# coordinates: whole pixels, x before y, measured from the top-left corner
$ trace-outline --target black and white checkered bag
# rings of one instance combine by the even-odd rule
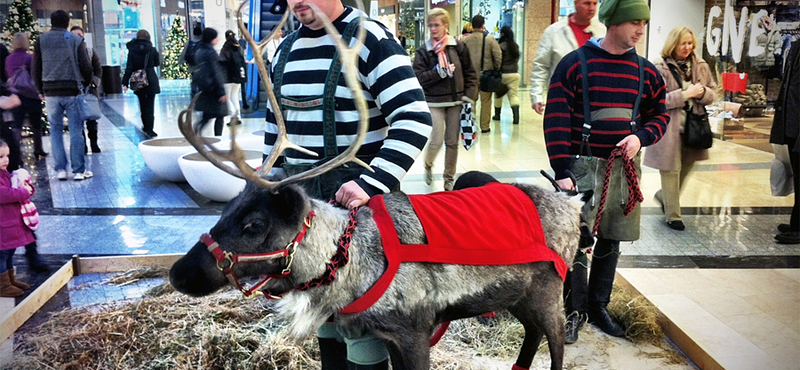
[[[461,135],[462,143],[466,150],[469,150],[473,144],[476,137],[477,130],[475,117],[472,110],[472,103],[462,104],[462,110],[460,114],[460,121]]]

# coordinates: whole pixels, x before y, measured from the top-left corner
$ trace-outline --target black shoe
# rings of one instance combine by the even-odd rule
[[[570,344],[574,343],[578,340],[579,332],[588,319],[586,314],[582,314],[577,311],[573,311],[566,319],[566,330],[565,343]]]
[[[607,334],[616,337],[623,337],[625,333],[625,329],[614,319],[608,314],[606,307],[599,307],[594,309],[590,308],[588,314],[588,322],[591,323]]]
[[[50,153],[44,152],[34,152],[35,158],[36,156],[38,160],[45,159],[49,154]]]
[[[672,221],[668,221],[667,224],[670,228],[676,230],[681,231],[685,230],[685,226],[683,222],[680,220],[676,220]]]
[[[246,104],[244,104],[242,108],[246,110],[250,108],[250,106]]]
[[[786,233],[791,231],[791,228],[790,224],[780,224],[777,226],[777,230],[781,233]]]
[[[788,232],[786,233],[780,233],[775,236],[776,241],[780,244],[800,244],[800,232]]]
[[[492,130],[488,129],[483,130],[482,128],[481,133],[488,133]]]
[[[98,145],[97,147],[96,145],[94,146],[92,146],[92,152],[95,153],[101,153],[101,150]]]
[[[155,138],[159,135],[153,131],[148,131],[150,132],[145,132],[145,135],[149,137],[150,138]]]

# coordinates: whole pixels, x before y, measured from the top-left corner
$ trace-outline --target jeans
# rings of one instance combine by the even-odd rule
[[[85,154],[84,156],[85,142],[83,136],[84,122],[81,118],[76,99],[76,96],[47,96],[45,99],[48,116],[51,126],[51,148],[55,161],[55,171],[66,170],[68,163],[63,138],[63,117],[66,113],[69,122],[70,148],[70,156],[71,168],[73,173],[83,173],[85,170]]]
[[[17,248],[13,248],[15,249],[0,250],[0,273],[4,273],[9,270],[13,269],[13,265],[12,260],[14,254]]]

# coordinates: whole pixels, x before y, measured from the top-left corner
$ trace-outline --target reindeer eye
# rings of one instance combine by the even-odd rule
[[[262,223],[258,221],[254,221],[254,222],[247,223],[243,228],[244,233],[245,232],[254,232],[262,228],[263,227]]]

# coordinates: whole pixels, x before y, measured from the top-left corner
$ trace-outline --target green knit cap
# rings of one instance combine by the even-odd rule
[[[607,27],[620,24],[631,21],[640,20],[650,20],[650,10],[645,0],[605,0],[600,7],[598,16],[600,21],[604,23]]]

